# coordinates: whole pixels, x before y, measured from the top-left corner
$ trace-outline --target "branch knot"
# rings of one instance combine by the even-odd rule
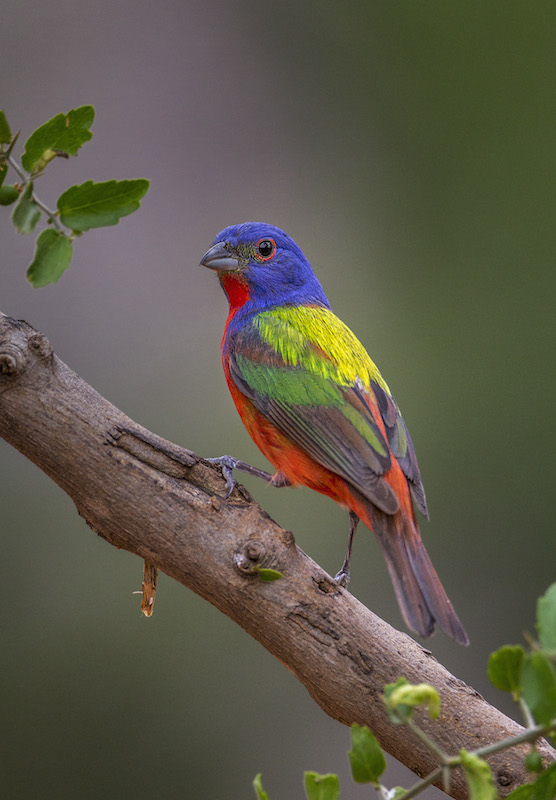
[[[28,347],[34,354],[43,359],[49,359],[53,354],[53,349],[50,342],[42,333],[36,332],[28,337]]]
[[[233,562],[235,567],[243,574],[253,574],[253,566],[260,566],[266,555],[266,548],[262,542],[255,540],[250,540],[245,543],[234,553]]]
[[[21,376],[27,367],[30,355],[35,355],[42,359],[53,358],[52,346],[46,337],[22,320],[17,320],[0,313],[0,376],[10,379]]]
[[[25,361],[23,353],[14,349],[11,351],[0,352],[0,375],[4,375],[8,377],[12,377],[22,371],[24,367],[21,363],[22,359]]]

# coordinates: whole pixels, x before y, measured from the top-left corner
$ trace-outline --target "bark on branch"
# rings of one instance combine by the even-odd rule
[[[415,641],[385,623],[346,591],[295,545],[293,535],[273,522],[240,485],[228,500],[224,500],[226,489],[220,471],[192,453],[143,429],[97,393],[55,356],[47,339],[26,323],[0,314],[0,434],[51,477],[70,496],[88,525],[111,544],[139,555],[213,604],[246,630],[294,673],[321,707],[340,722],[368,724],[386,750],[422,777],[438,765],[422,743],[388,720],[381,697],[383,686],[403,675],[412,683],[429,682],[439,690],[442,703],[441,719],[433,721],[420,714],[417,721],[445,751],[471,750],[522,732],[523,728],[487,703],[479,694],[452,675]],[[526,745],[489,757],[501,797],[528,778],[522,766]],[[258,567],[279,570],[284,578],[263,584],[252,569]],[[467,797],[464,775],[455,773],[450,792],[455,799]],[[547,760],[554,760],[555,752],[543,741],[538,748]]]

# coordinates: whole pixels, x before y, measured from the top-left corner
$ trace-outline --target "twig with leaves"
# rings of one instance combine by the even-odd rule
[[[414,720],[414,709],[425,705],[432,720],[440,715],[440,697],[435,688],[427,683],[412,685],[403,677],[384,687],[384,700],[389,717],[396,725],[404,725],[433,753],[440,763],[428,776],[407,789],[400,787],[388,788],[379,781],[386,768],[386,760],[377,739],[367,726],[351,725],[352,749],[348,753],[354,782],[372,784],[381,800],[411,800],[442,777],[445,792],[449,792],[451,771],[463,767],[471,800],[498,800],[499,796],[486,756],[525,743],[530,743],[531,748],[525,759],[524,767],[536,780],[515,788],[507,800],[553,800],[556,796],[556,761],[545,769],[536,742],[543,737],[556,742],[556,672],[554,666],[556,659],[556,583],[537,601],[537,640],[531,639],[530,653],[520,646],[504,646],[489,657],[488,676],[495,687],[511,693],[523,714],[527,728],[522,734],[470,751],[462,749],[454,757],[443,751]],[[340,794],[338,775],[306,772],[304,784],[307,800],[339,800]],[[253,783],[257,800],[271,800],[262,785],[262,777],[259,773]]]
[[[138,208],[149,187],[149,181],[145,179],[123,180],[112,180],[96,183],[90,180],[70,187],[58,197],[54,212],[36,195],[35,182],[55,158],[75,156],[82,145],[93,137],[90,129],[94,119],[94,108],[88,104],[64,113],[58,114],[34,131],[26,141],[20,164],[14,159],[13,152],[20,133],[12,134],[5,113],[0,110],[0,205],[6,206],[15,203],[11,218],[19,234],[32,234],[44,214],[48,226],[38,236],[32,261],[27,270],[27,278],[33,286],[38,287],[57,281],[71,263],[74,240],[90,229],[118,224],[119,219],[130,214]],[[10,168],[16,173],[18,180],[12,184],[3,184]]]

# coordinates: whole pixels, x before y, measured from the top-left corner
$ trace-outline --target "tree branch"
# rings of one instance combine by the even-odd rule
[[[413,683],[428,682],[438,689],[442,703],[441,720],[431,721],[426,714],[416,713],[419,724],[445,752],[456,753],[461,747],[471,750],[523,732],[523,728],[487,703],[478,693],[448,672],[431,654],[408,636],[390,627],[354,598],[296,546],[292,534],[276,525],[240,485],[226,501],[226,487],[219,470],[200,458],[140,427],[96,392],[54,355],[49,341],[26,323],[0,314],[0,435],[35,463],[68,494],[89,526],[110,543],[136,554],[212,603],[246,630],[294,673],[325,712],[343,723],[367,724],[385,749],[419,775],[424,776],[438,766],[428,748],[389,720],[381,697],[383,686],[402,675]],[[528,747],[524,746],[488,756],[501,797],[528,779],[522,762]],[[258,580],[254,566],[280,570],[284,578],[267,584]],[[450,793],[455,799],[468,796],[462,772],[454,773]],[[555,759],[555,751],[542,739],[538,749],[547,761]]]

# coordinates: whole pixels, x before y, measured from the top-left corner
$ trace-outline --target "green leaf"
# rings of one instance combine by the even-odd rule
[[[553,583],[542,597],[538,599],[537,608],[537,630],[541,647],[553,654],[556,654],[556,583]]]
[[[553,800],[556,796],[556,761],[549,768],[539,775],[535,782],[526,784],[516,788],[507,796],[506,800]]]
[[[268,568],[254,567],[253,571],[257,573],[259,578],[262,582],[271,582],[279,579],[284,576],[279,571]]]
[[[18,201],[13,210],[11,216],[12,221],[19,233],[25,234],[33,232],[41,216],[40,210],[34,203],[32,199],[33,195],[33,183],[29,180],[20,196]]]
[[[515,789],[507,796],[506,800],[534,800],[533,789],[534,791],[534,784],[529,783],[520,786]]]
[[[521,692],[521,672],[522,664],[525,653],[521,646],[508,646],[502,647],[490,655],[488,663],[488,675],[489,679],[494,686],[502,691],[511,692],[515,702],[519,699]]]
[[[257,799],[258,800],[269,800],[268,794],[264,790],[262,786],[262,774],[259,772],[253,781],[253,785]]]
[[[72,243],[65,235],[51,228],[47,228],[38,236],[33,260],[27,270],[27,277],[30,283],[36,288],[57,282],[60,277],[70,264],[72,255]]]
[[[42,168],[41,160],[47,151],[58,151],[74,156],[84,143],[92,138],[92,134],[89,129],[94,119],[94,107],[87,105],[70,111],[66,114],[60,113],[51,119],[39,128],[30,136],[25,144],[25,151],[21,159],[22,166],[30,173]]]
[[[490,768],[488,764],[485,760],[474,754],[462,749],[459,754],[465,773],[469,789],[469,800],[498,800],[498,793],[495,787],[493,776]]]
[[[8,171],[8,164],[4,162],[0,162],[0,188],[3,184],[3,183]]]
[[[141,198],[146,194],[149,186],[149,180],[143,179],[118,181],[112,180],[107,182],[95,183],[88,181],[80,185],[71,187],[60,196],[57,203],[63,224],[71,229],[83,231],[98,227],[116,225],[121,217],[129,215],[139,207]]]
[[[18,199],[20,195],[17,189],[13,186],[9,185],[5,186],[0,186],[0,205],[5,206],[10,205]]]
[[[377,788],[379,779],[386,768],[386,761],[384,755],[376,738],[367,727],[355,724],[351,725],[351,734],[352,748],[348,754],[354,781],[360,783],[372,783]]]
[[[522,673],[521,678],[523,699],[529,707],[538,724],[546,724],[556,717],[556,674],[550,660],[544,652],[534,651],[525,656],[522,667]]]
[[[9,144],[12,138],[12,134],[7,120],[4,111],[0,110],[0,144]]]
[[[525,768],[530,772],[538,773],[542,772],[543,768],[543,761],[541,756],[539,752],[535,750],[531,750],[527,755],[524,761]]]
[[[388,715],[395,724],[402,724],[405,717],[406,718],[411,717],[412,713],[412,708],[408,706],[394,708],[391,704],[390,701],[391,696],[397,688],[410,685],[406,678],[400,676],[395,683],[385,685],[384,690],[384,698]]]
[[[321,775],[315,772],[305,772],[305,789],[307,800],[339,800],[340,793],[338,776],[334,774]]]
[[[394,684],[390,684],[385,687],[385,693],[387,708],[395,722],[394,716],[398,716],[402,719],[410,717],[415,706],[425,705],[428,707],[430,718],[438,718],[440,711],[440,699],[438,693],[434,687],[424,683],[415,685],[409,684],[405,678],[401,678]]]

